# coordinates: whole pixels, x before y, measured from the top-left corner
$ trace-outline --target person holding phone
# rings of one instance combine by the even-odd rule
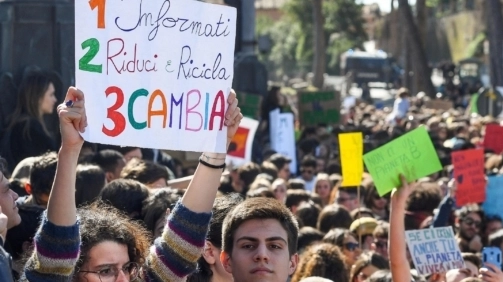
[[[483,267],[479,271],[480,273],[479,278],[487,282],[498,282],[503,281],[503,272],[501,271],[502,265],[502,254],[501,250],[497,247],[485,247],[482,251],[482,255]]]
[[[484,267],[483,267],[479,270],[480,274],[479,273],[479,278],[486,282],[499,282],[503,281],[503,273],[500,268],[493,264],[489,263],[484,263]]]

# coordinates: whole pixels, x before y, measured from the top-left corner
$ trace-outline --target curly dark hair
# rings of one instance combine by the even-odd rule
[[[344,262],[344,256],[338,246],[328,243],[321,243],[319,244],[313,245],[306,250],[301,257],[297,269],[294,274],[291,281],[294,282],[298,282],[305,278],[315,276],[329,279],[335,282],[348,282],[349,278],[349,275]]]
[[[81,246],[81,253],[76,265],[76,273],[89,259],[88,255],[91,249],[98,244],[106,241],[110,241],[127,246],[129,258],[131,262],[135,262],[141,265],[145,264],[150,245],[150,233],[136,221],[132,220],[115,208],[108,205],[102,202],[96,202],[90,205],[79,208],[78,212],[80,224]]]

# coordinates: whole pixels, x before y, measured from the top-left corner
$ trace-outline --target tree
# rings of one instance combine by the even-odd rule
[[[325,62],[317,67],[324,66],[324,70],[317,71],[322,75],[326,72],[335,72],[339,70],[338,65],[341,53],[351,48],[361,47],[366,39],[366,34],[363,28],[363,20],[361,14],[361,5],[355,4],[354,0],[318,0],[314,1],[296,0],[288,0],[283,7],[283,17],[275,23],[259,18],[257,20],[257,35],[266,35],[271,38],[273,45],[270,54],[261,54],[260,58],[269,68],[273,79],[280,79],[283,75],[294,76],[300,76],[315,69],[315,58]],[[312,6],[317,4],[319,14],[320,2],[321,6],[322,22],[318,22],[317,28],[322,27],[322,33],[315,33],[315,11]],[[315,36],[322,39],[315,41]],[[318,81],[314,83],[321,85]]]
[[[414,20],[411,8],[409,5],[408,0],[399,0],[399,9],[404,21],[405,35],[408,39],[411,61],[416,71],[415,75],[420,77],[419,89],[418,90],[426,92],[428,96],[435,97],[436,92],[431,79],[431,73],[429,68],[425,50],[420,39],[420,34]]]
[[[324,29],[324,16],[322,10],[323,0],[312,0],[313,12],[313,30],[314,34],[313,39],[314,52],[313,65],[313,72],[314,74],[313,85],[319,89],[323,89],[324,80],[324,76],[326,68],[326,40]]]

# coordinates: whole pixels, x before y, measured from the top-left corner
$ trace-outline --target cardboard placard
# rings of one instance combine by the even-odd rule
[[[483,149],[474,149],[470,150],[455,151],[451,154],[453,166],[454,166],[454,177],[456,180],[456,205],[460,206],[471,203],[480,203],[484,201],[486,197],[485,189],[486,187],[486,182],[484,168],[484,154]]]
[[[226,100],[232,85],[234,70],[234,50],[236,31],[236,9],[228,6],[210,4],[197,1],[141,1],[133,3],[129,1],[75,1],[75,46],[76,86],[85,93],[88,127],[83,135],[86,140],[91,142],[126,146],[200,152],[226,152],[227,130],[224,123],[227,106]]]
[[[338,124],[340,120],[340,93],[333,91],[322,91],[318,92],[302,92],[298,93],[298,102],[300,121],[301,125],[306,126],[315,126],[321,123],[331,125]]]
[[[255,134],[259,124],[258,120],[249,119],[251,118],[244,117],[241,121],[240,125],[236,133],[231,142],[228,154],[227,153],[226,162],[228,164],[232,164],[233,167],[240,166],[248,162],[252,162],[252,147]]]
[[[362,132],[356,133],[344,133],[338,135],[340,150],[340,155],[342,171],[342,187],[353,186],[358,186],[361,184],[363,172],[363,145]]]
[[[497,124],[488,124],[487,126],[486,124],[485,134],[483,144],[484,147],[492,150],[497,154],[499,154],[503,152],[503,127]]]
[[[380,196],[384,195],[391,191],[392,189],[401,185],[399,177],[399,174],[403,174],[409,182],[413,181],[436,172],[442,169],[440,161],[429,136],[424,126],[420,126],[404,135],[364,155],[363,158],[366,166],[373,179]]]
[[[244,116],[252,119],[259,120],[260,120],[260,115],[262,99],[263,99],[261,95],[248,93],[244,92],[236,92],[237,96],[239,100],[239,106],[243,115]]]
[[[421,275],[426,275],[434,273],[441,273],[451,269],[457,269],[466,267],[458,245],[456,241],[452,227],[441,227],[439,228],[432,228],[406,231],[406,241],[416,269]]]
[[[296,175],[297,170],[296,147],[295,138],[294,119],[294,115],[291,113],[280,113],[279,108],[270,112],[270,133],[271,145],[272,149],[281,154],[287,156],[292,160],[290,164],[290,171]]]
[[[497,215],[503,218],[503,206],[501,200],[503,197],[503,176],[494,176],[488,177],[488,182],[486,188],[486,198],[482,206],[484,211],[485,215]]]

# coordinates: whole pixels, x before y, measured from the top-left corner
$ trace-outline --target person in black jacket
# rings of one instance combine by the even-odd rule
[[[10,120],[9,132],[10,136],[10,145],[12,157],[12,165],[15,165],[25,158],[40,155],[48,151],[54,151],[58,148],[55,140],[48,130],[43,119],[44,115],[53,113],[57,100],[55,94],[55,88],[49,77],[41,71],[33,71],[25,76],[21,84],[18,96],[17,106]]]

